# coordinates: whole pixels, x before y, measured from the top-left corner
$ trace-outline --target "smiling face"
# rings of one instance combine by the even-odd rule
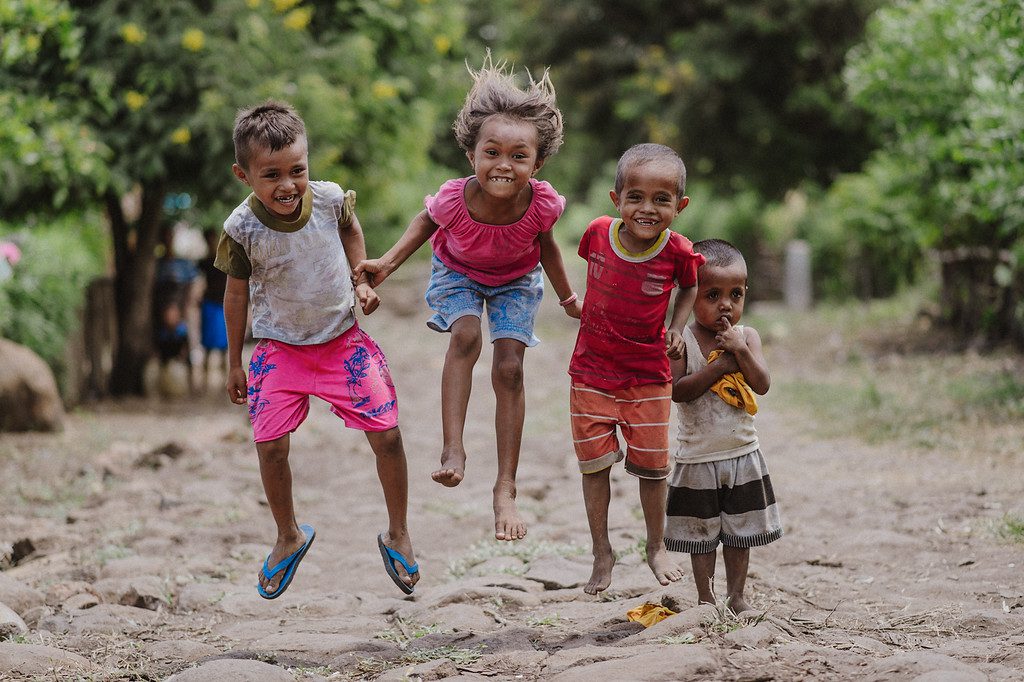
[[[679,169],[677,165],[666,160],[655,159],[649,162],[634,165],[625,174],[621,192],[611,191],[610,195],[623,221],[623,227],[619,234],[619,238],[628,250],[636,253],[644,251],[655,244],[663,231],[670,227],[674,219],[688,204],[688,197],[679,195]]]
[[[536,128],[533,124],[496,115],[489,118],[480,127],[476,143],[472,151],[467,152],[467,157],[474,170],[477,182],[484,193],[494,199],[514,200],[527,188],[530,178],[543,164],[543,160],[538,157]]]
[[[301,212],[301,200],[308,188],[308,161],[307,142],[305,137],[299,137],[291,145],[275,151],[262,147],[254,149],[246,169],[236,164],[232,168],[237,177],[251,187],[255,195],[273,216],[285,220],[295,219]]]
[[[722,331],[725,327],[722,318],[728,318],[730,325],[737,325],[742,317],[747,291],[747,269],[744,261],[738,260],[726,266],[702,266],[698,273],[697,295],[693,310],[696,322],[703,327],[714,332]]]

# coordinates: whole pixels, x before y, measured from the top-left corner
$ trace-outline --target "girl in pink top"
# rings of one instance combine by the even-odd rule
[[[399,241],[380,258],[361,262],[353,274],[367,273],[377,287],[429,238],[433,248],[432,272],[425,299],[436,314],[426,323],[434,330],[451,333],[441,381],[443,443],[440,468],[432,473],[432,479],[451,488],[463,480],[467,456],[463,436],[474,366],[482,347],[481,319],[486,305],[493,348],[492,384],[496,397],[497,478],[492,495],[497,540],[523,539],[527,528],[516,507],[516,475],[525,411],[523,360],[525,348],[538,342],[532,331],[543,290],[542,269],[547,275],[567,315],[579,319],[581,310],[576,294],[572,291],[551,229],[564,209],[565,200],[548,183],[532,177],[562,143],[562,119],[548,74],[521,90],[503,63],[494,65],[488,56],[481,71],[471,73],[475,83],[454,123],[455,137],[466,154],[475,174],[445,182],[436,194],[425,198],[425,209],[414,218]]]

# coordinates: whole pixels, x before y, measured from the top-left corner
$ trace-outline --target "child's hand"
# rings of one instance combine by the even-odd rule
[[[376,310],[380,303],[380,299],[371,285],[364,281],[355,286],[355,294],[359,301],[362,310],[365,315],[369,315]]]
[[[716,340],[721,348],[733,354],[739,353],[747,349],[745,336],[742,331],[733,327],[727,318],[723,316],[721,319],[723,327],[716,335]]]
[[[226,382],[226,388],[229,399],[235,404],[242,405],[246,404],[248,399],[247,388],[247,378],[246,373],[241,367],[229,370]]]
[[[366,259],[359,262],[353,271],[353,279],[356,281],[365,276],[368,283],[373,287],[380,286],[390,273],[384,265],[382,259]]]
[[[563,306],[565,312],[569,317],[580,320],[582,312],[582,306],[581,302],[578,298],[571,303]]]
[[[669,329],[666,333],[665,339],[666,351],[667,356],[673,360],[678,360],[683,358],[684,344],[683,337],[677,330]]]
[[[735,355],[728,351],[720,356],[709,365],[713,367],[723,376],[741,371]]]

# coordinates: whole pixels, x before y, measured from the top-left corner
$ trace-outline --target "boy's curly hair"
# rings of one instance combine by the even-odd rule
[[[257,148],[268,149],[272,152],[288,147],[300,137],[304,137],[306,133],[303,120],[292,106],[280,101],[269,100],[259,105],[240,110],[237,114],[234,122],[233,137],[236,163],[246,170]]]
[[[539,82],[527,71],[529,82],[525,89],[518,87],[511,69],[504,60],[494,65],[489,50],[480,70],[476,71],[466,65],[475,82],[453,124],[455,138],[462,149],[468,152],[474,149],[481,126],[491,116],[498,115],[533,124],[537,131],[538,158],[543,160],[556,153],[563,142],[563,122],[562,115],[556,104],[556,93],[546,68]]]
[[[640,143],[632,146],[623,153],[617,164],[614,187],[617,194],[621,193],[624,185],[626,174],[633,169],[651,162],[663,160],[676,165],[678,170],[678,198],[685,195],[686,176],[687,174],[685,165],[680,156],[670,147],[655,143]]]

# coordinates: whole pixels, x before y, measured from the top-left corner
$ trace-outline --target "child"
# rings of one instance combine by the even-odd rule
[[[756,329],[740,325],[747,289],[747,269],[742,254],[727,241],[711,239],[697,242],[693,248],[706,259],[698,274],[698,288],[693,320],[685,329],[683,357],[673,364],[673,400],[679,403],[679,442],[675,457],[676,463],[669,490],[665,543],[669,550],[690,553],[699,602],[716,604],[713,586],[717,546],[721,541],[727,582],[726,606],[737,615],[751,608],[744,598],[750,547],[765,545],[782,536],[781,521],[765,461],[760,451],[752,415],[757,411],[755,394],[764,395],[771,383]]]
[[[223,374],[227,374],[227,339],[223,303],[226,284],[226,274],[215,266],[215,257],[217,249],[218,235],[216,230],[208,228],[202,232],[207,245],[207,256],[199,262],[199,270],[204,275],[205,283],[200,304],[201,342],[204,352],[202,388],[205,392],[208,385],[211,366],[215,354],[219,356],[219,364]]]
[[[698,267],[703,259],[692,252],[691,241],[669,229],[677,215],[687,206],[684,163],[672,149],[658,144],[642,144],[629,148],[618,161],[614,190],[609,194],[621,218],[602,217],[593,221],[583,235],[578,252],[588,263],[587,288],[580,329],[569,369],[572,379],[570,407],[574,444],[583,478],[583,492],[593,544],[593,572],[583,591],[593,595],[609,587],[615,558],[608,535],[611,465],[626,457],[625,470],[639,479],[639,493],[647,530],[647,561],[662,586],[681,578],[681,572],[672,564],[662,541],[669,464],[668,429],[671,407],[670,358],[678,358],[682,350],[682,330],[693,304]],[[664,323],[672,290],[679,287],[668,331]],[[624,457],[616,436],[617,425],[628,446]]]
[[[502,64],[493,65],[488,58],[480,72],[472,72],[475,83],[454,123],[455,135],[475,174],[445,182],[436,194],[425,198],[426,209],[416,216],[398,242],[380,258],[360,263],[356,274],[369,273],[377,287],[429,238],[433,248],[432,271],[425,300],[436,313],[426,324],[435,331],[452,333],[441,380],[443,443],[439,469],[431,473],[434,480],[451,488],[463,480],[467,456],[463,436],[474,366],[481,350],[481,317],[486,302],[493,353],[491,379],[496,398],[497,479],[492,492],[496,539],[513,541],[524,537],[527,529],[516,507],[516,476],[525,411],[523,360],[525,348],[540,342],[533,334],[534,321],[543,292],[542,267],[568,316],[579,318],[580,307],[568,281],[559,249],[550,230],[564,209],[565,201],[548,183],[532,178],[548,157],[556,152],[562,141],[562,117],[555,104],[555,92],[546,72],[539,82],[532,80],[523,91]]]
[[[378,545],[390,578],[406,593],[411,593],[419,577],[406,524],[407,474],[405,454],[397,421],[397,401],[385,358],[378,346],[357,324],[353,308],[357,299],[364,314],[373,313],[380,301],[364,278],[352,281],[350,267],[366,256],[362,231],[354,212],[355,195],[332,182],[308,180],[307,140],[303,121],[290,106],[273,101],[239,112],[234,126],[235,175],[254,191],[226,220],[215,264],[228,274],[224,303],[228,340],[229,371],[226,386],[229,397],[235,404],[248,404],[265,493],[277,527],[277,541],[259,573],[258,594],[270,600],[284,593],[315,536],[313,527],[296,525],[288,460],[290,435],[308,415],[310,394],[326,400],[349,427],[364,431],[375,456],[389,517],[388,532],[378,535]],[[259,340],[249,364],[248,379],[240,361],[249,301],[252,305],[253,336]]]

